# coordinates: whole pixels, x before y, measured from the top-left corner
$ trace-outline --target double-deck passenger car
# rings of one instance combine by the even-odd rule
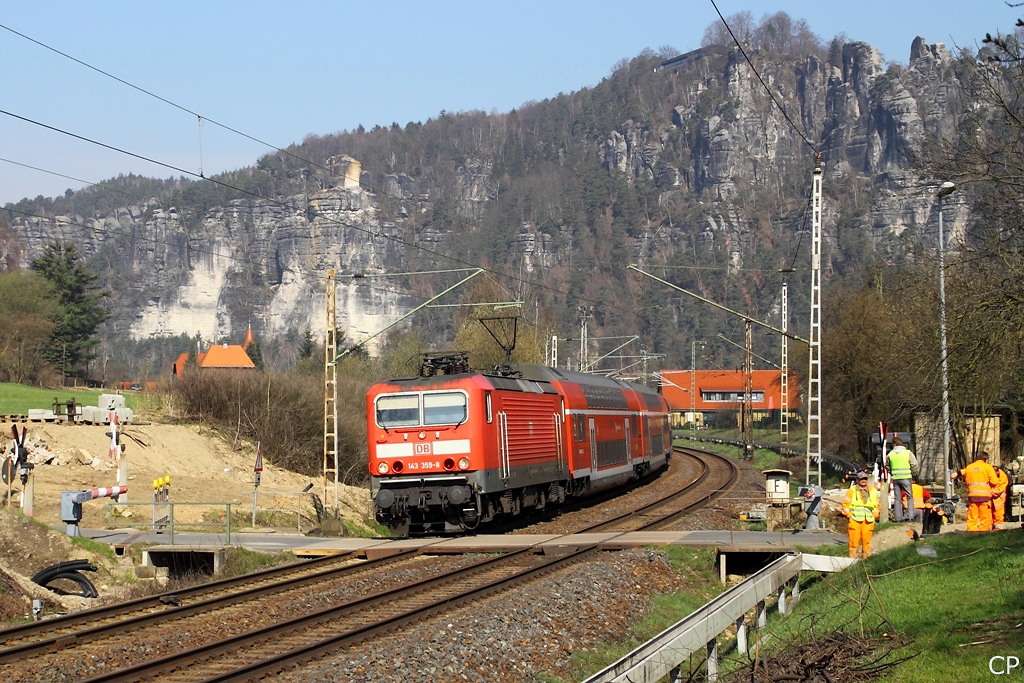
[[[376,520],[398,535],[434,533],[464,533],[496,519],[554,505],[635,479],[666,466],[671,449],[667,402],[649,387],[608,378],[536,365],[518,365],[496,375],[470,372],[384,381],[371,387],[367,396],[369,464]]]

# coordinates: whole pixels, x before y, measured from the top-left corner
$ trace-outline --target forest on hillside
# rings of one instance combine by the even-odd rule
[[[372,199],[380,226],[400,233],[403,265],[409,271],[472,263],[490,269],[487,295],[524,302],[522,317],[533,338],[532,353],[553,333],[578,349],[581,310],[588,315],[591,358],[613,347],[600,339],[636,334],[640,341],[621,355],[656,354],[660,368],[689,368],[692,343],[701,341],[698,367],[740,367],[743,321],[626,269],[631,264],[758,320],[781,326],[781,282],[788,280],[790,330],[806,337],[808,325],[811,173],[816,159],[802,137],[825,149],[823,276],[826,448],[860,451],[879,420],[906,425],[914,411],[938,405],[940,363],[934,187],[936,177],[963,185],[953,200],[968,213],[947,266],[951,384],[960,417],[980,406],[1024,407],[1019,391],[1022,355],[1014,331],[1021,327],[1018,200],[1013,194],[1021,76],[1019,47],[1014,36],[992,39],[977,54],[959,53],[943,67],[951,93],[939,118],[924,120],[920,146],[911,148],[895,116],[903,92],[923,101],[930,96],[926,80],[901,64],[880,65],[861,106],[868,123],[847,119],[836,92],[850,94],[868,46],[814,36],[807,25],[780,12],[760,20],[744,12],[728,19],[748,54],[740,54],[720,22],[708,27],[702,48],[670,68],[660,66],[678,52],[666,47],[622,61],[597,85],[502,112],[443,112],[426,122],[391,123],[307,139],[259,158],[255,165],[202,181],[121,177],[62,197],[27,200],[5,207],[12,226],[24,214],[98,216],[136,205],[149,212],[174,206],[188,230],[201,231],[206,214],[235,200],[283,202],[339,187],[337,160],[347,156],[361,163],[361,187]],[[137,375],[157,374],[194,336],[160,340],[104,339],[105,362]],[[385,342],[384,350],[452,345],[473,319],[465,310],[433,309]],[[926,217],[913,230],[879,229],[879,217],[907,187],[922,198],[913,210]],[[295,349],[304,328],[261,342],[268,369],[285,370],[297,361]],[[877,169],[856,166],[859,125],[887,146]],[[416,294],[438,292],[460,276],[440,275],[403,284]],[[768,359],[779,358],[780,337],[757,333],[754,352]],[[806,352],[796,343],[789,356],[798,374],[806,373]],[[771,91],[761,89],[745,56]],[[834,84],[839,76],[851,84],[844,91]],[[1014,417],[1012,448],[1020,442]]]

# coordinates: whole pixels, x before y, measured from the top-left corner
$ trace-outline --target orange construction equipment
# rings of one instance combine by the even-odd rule
[[[878,492],[868,485],[868,478],[865,471],[857,474],[857,483],[848,490],[843,505],[843,513],[848,519],[848,557],[857,557],[861,555],[865,558],[872,556],[870,545],[875,522],[879,516],[879,505]]]
[[[992,503],[994,492],[998,482],[994,469],[987,462],[988,454],[982,451],[976,460],[960,471],[968,490],[967,532],[981,532],[990,531],[992,524]]]
[[[992,511],[993,522],[992,526],[993,530],[1001,530],[1005,529],[1004,520],[1008,486],[1009,482],[1008,476],[1002,468],[994,468],[996,476],[997,482],[993,488]]]

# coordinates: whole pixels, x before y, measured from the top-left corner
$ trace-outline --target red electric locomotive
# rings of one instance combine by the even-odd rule
[[[372,386],[367,394],[369,465],[376,520],[398,535],[467,532],[498,517],[517,515],[628,482],[667,465],[671,447],[667,402],[658,393],[644,386],[608,378],[536,365],[517,365],[498,375],[468,372],[385,381]]]

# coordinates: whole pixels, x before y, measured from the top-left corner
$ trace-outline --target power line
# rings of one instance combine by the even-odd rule
[[[198,118],[200,122],[205,121],[253,141],[280,152],[314,165],[311,161],[303,159],[281,148],[232,127],[200,114],[184,106],[174,102],[153,92],[119,77],[33,38],[5,25],[0,24],[0,28],[4,29],[47,50],[53,52],[78,64],[114,80],[126,86],[156,99],[175,108]],[[330,170],[320,166],[324,170]]]
[[[202,179],[233,191],[289,209],[295,209],[292,205],[284,201],[271,197],[266,197],[223,181],[213,177],[203,177],[193,171],[83,136],[0,108],[0,114],[94,145],[166,168],[188,176]],[[550,286],[505,273],[447,254],[387,234],[382,231],[375,231],[321,214],[323,219],[336,225],[379,238],[437,257],[446,259],[459,264],[481,269],[495,275],[568,297],[570,293]],[[604,308],[630,313],[633,310],[618,306],[603,304]],[[579,301],[597,304],[602,303],[585,297],[577,297]]]
[[[789,124],[811,150],[818,154],[818,150],[815,146],[807,137],[801,129],[797,127],[790,117],[788,113],[769,88],[759,73],[742,45],[735,35],[722,14],[714,0],[710,0],[720,19],[742,54],[756,77]]]
[[[145,201],[157,198],[153,197],[148,197],[130,192],[104,183],[90,181],[28,164],[5,158],[0,157],[0,162],[6,163],[29,169],[86,184],[87,186],[100,187],[138,199]]]

